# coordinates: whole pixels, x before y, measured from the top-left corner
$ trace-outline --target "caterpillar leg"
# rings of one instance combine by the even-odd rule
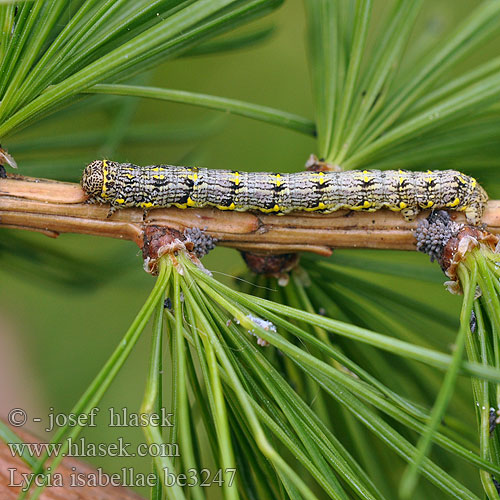
[[[472,225],[477,225],[480,223],[483,213],[483,208],[476,205],[471,205],[465,210],[465,214],[467,222]]]
[[[107,215],[106,218],[110,218],[117,209],[118,207],[115,205],[111,204]]]
[[[401,214],[402,214],[406,222],[412,222],[418,214],[420,210],[416,207],[408,207],[401,210]]]

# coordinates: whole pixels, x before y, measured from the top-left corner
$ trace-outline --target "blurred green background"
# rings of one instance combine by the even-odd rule
[[[133,243],[79,235],[62,235],[54,241],[42,235],[0,229],[0,248],[4,257],[0,271],[0,363],[1,411],[4,416],[11,407],[27,408],[31,415],[45,418],[51,406],[57,412],[68,412],[116,346],[153,285],[153,279],[143,271],[140,252]],[[315,140],[301,134],[244,118],[188,106],[125,98],[90,97],[15,136],[5,145],[18,161],[20,174],[77,181],[84,166],[91,161],[103,156],[144,165],[161,163],[194,164],[217,168],[248,170],[300,171],[309,155],[315,151]],[[183,58],[167,63],[137,78],[142,84],[196,91],[267,105],[312,118],[313,113],[305,43],[304,8],[299,0],[289,0],[275,13],[240,30],[245,32],[272,25],[276,26],[272,36],[257,46],[223,54]],[[101,405],[101,418],[109,406],[138,411],[142,397],[149,355],[149,337],[147,331]],[[427,1],[419,21],[426,36],[412,50],[425,52],[425,43],[432,44],[459,21],[476,3],[469,0]],[[445,280],[437,265],[428,263],[433,282],[423,285],[408,279],[387,278],[387,284],[431,303],[439,303],[458,316],[460,300],[448,294],[440,283]],[[243,262],[235,250],[218,248],[204,260],[205,265],[224,280],[243,271]],[[87,439],[97,442],[112,442],[119,436],[136,443],[145,441],[140,429],[112,429],[101,425],[84,433]],[[138,471],[149,472],[149,459],[118,459],[103,457],[89,461],[112,472],[133,464]],[[397,252],[400,262],[426,262],[429,257],[419,254]],[[362,253],[383,258],[394,258],[395,252],[341,251],[339,255],[348,256]],[[22,256],[20,243],[37,248],[37,255]],[[44,433],[42,424],[27,426],[45,441],[50,437]],[[487,59],[497,46],[492,41],[477,60]],[[39,147],[26,147],[27,141],[35,138]],[[375,8],[384,11],[384,2],[376,2]],[[78,148],[69,135],[82,143]]]

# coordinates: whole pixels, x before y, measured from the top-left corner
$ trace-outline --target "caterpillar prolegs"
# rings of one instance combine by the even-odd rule
[[[111,212],[121,207],[139,207],[147,209],[175,206],[180,208],[212,206],[222,210],[248,211],[252,210],[266,213],[283,214],[295,211],[304,211],[328,213],[341,209],[373,211],[383,208],[401,212],[406,220],[411,221],[422,209],[446,209],[465,212],[468,222],[475,224],[480,223],[488,198],[487,194],[474,178],[453,170],[417,172],[401,170],[357,170],[338,172],[317,172],[307,171],[289,174],[277,173],[245,172],[163,165],[142,167],[131,164],[104,160],[91,162],[84,170],[81,182],[90,202],[111,203]]]

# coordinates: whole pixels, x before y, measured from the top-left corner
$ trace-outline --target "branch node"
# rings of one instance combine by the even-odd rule
[[[437,260],[446,276],[452,280],[445,283],[451,293],[460,294],[461,290],[457,275],[457,269],[459,264],[464,261],[466,255],[476,247],[483,247],[487,250],[494,251],[499,241],[499,237],[479,227],[454,222],[446,211],[439,211],[420,221],[415,234],[417,242],[417,250],[426,253],[431,256],[431,261]]]
[[[307,171],[320,172],[328,172],[330,171],[339,172],[343,170],[340,166],[336,165],[326,162],[322,159],[318,159],[318,158],[315,154],[311,154],[305,164],[305,168]]]
[[[242,256],[249,269],[255,273],[265,275],[265,276],[277,278],[279,286],[286,286],[289,280],[288,272],[297,266],[300,258],[298,253],[272,254],[265,254],[241,251]]]
[[[200,262],[199,257],[206,254],[209,246],[215,244],[207,234],[204,239],[202,236],[203,231],[190,231],[186,237],[186,231],[182,233],[176,229],[170,227],[151,225],[147,225],[144,230],[144,244],[142,248],[144,263],[144,270],[153,275],[157,275],[158,271],[158,260],[165,255],[169,255],[172,260],[177,271],[182,275],[183,270],[176,257],[179,252],[185,252],[194,263],[207,274],[211,274]],[[188,238],[190,234],[192,238],[198,237],[196,243]]]

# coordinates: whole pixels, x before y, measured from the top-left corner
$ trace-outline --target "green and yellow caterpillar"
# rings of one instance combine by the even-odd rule
[[[487,194],[474,178],[453,170],[417,172],[401,170],[356,170],[340,172],[317,172],[307,171],[290,174],[233,171],[163,165],[142,167],[131,164],[104,160],[97,160],[88,165],[83,172],[81,184],[90,202],[111,203],[110,213],[120,207],[137,207],[148,209],[175,206],[181,208],[212,206],[222,210],[251,211],[279,214],[300,211],[328,213],[343,209],[362,211],[374,211],[383,208],[401,212],[406,220],[411,221],[422,209],[447,209],[464,212],[469,222],[475,224],[480,223],[488,198]]]

